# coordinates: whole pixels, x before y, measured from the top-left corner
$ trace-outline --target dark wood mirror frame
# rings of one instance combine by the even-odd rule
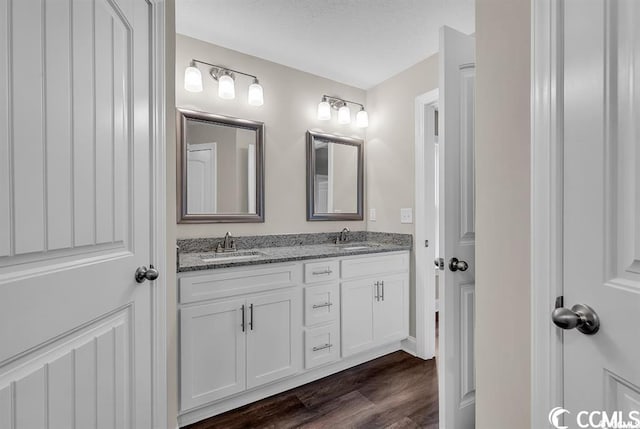
[[[178,108],[177,113],[177,209],[178,223],[237,223],[264,222],[264,123],[260,122]],[[187,149],[186,132],[187,120],[193,120],[252,130],[256,132],[256,213],[246,214],[233,214],[229,213],[215,214],[189,214],[187,210],[187,161],[186,153]]]
[[[364,141],[360,139],[323,133],[309,130],[307,133],[307,221],[330,221],[353,220],[363,220],[364,194],[363,166],[364,148]],[[314,147],[314,143],[316,139],[333,143],[347,145],[355,146],[358,152],[357,159],[357,211],[354,213],[315,213],[314,185],[316,158]]]

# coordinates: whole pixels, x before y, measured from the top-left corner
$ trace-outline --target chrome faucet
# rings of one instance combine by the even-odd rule
[[[225,235],[224,240],[223,242],[219,242],[216,249],[216,253],[227,252],[233,252],[237,251],[237,249],[235,243],[229,231]]]
[[[336,239],[336,243],[344,243],[348,242],[349,238],[349,234],[350,230],[348,227],[346,227],[342,229],[342,230],[338,235]]]

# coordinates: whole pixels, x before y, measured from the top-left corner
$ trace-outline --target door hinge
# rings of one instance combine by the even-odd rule
[[[557,296],[555,302],[555,306],[554,308],[556,309],[564,307],[564,297],[562,296]]]
[[[429,240],[425,240],[425,247],[427,247],[428,249],[429,245]]]

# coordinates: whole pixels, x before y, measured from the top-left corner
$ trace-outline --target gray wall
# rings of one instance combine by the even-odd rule
[[[366,222],[306,222],[306,145],[305,134],[308,129],[360,138],[364,138],[366,132],[353,124],[340,126],[335,119],[325,122],[316,120],[316,109],[324,93],[364,103],[366,95],[365,91],[307,73],[178,34],[176,38],[176,59],[175,76],[176,106],[184,108],[265,122],[265,183],[265,223],[177,225],[177,238],[221,236],[228,230],[234,235],[338,231],[346,225],[354,230],[365,230]],[[258,76],[264,89],[265,104],[260,107],[249,106],[246,100],[248,87],[251,82],[248,78],[236,77],[236,100],[222,100],[217,95],[217,84],[208,75],[208,69],[202,67],[204,89],[203,93],[191,93],[184,90],[183,81],[184,71],[192,58],[226,66]]]
[[[480,428],[505,428],[528,427],[530,420],[530,192],[530,16],[531,5],[529,0],[477,0],[476,9],[477,72],[476,89],[476,141],[477,207],[476,230],[476,381],[477,385],[476,426]],[[496,261],[509,261],[501,264],[496,270]]]

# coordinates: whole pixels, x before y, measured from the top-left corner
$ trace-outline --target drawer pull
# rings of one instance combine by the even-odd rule
[[[332,344],[327,343],[325,344],[320,346],[316,346],[312,348],[312,352],[313,350],[314,352],[326,349],[332,347]]]
[[[333,273],[334,272],[330,269],[325,269],[327,270],[319,271],[313,271],[312,274],[315,275],[329,275]]]
[[[333,305],[333,303],[329,302],[325,302],[327,303],[319,304],[315,304],[311,307],[314,309],[322,308],[325,307],[329,307]]]

